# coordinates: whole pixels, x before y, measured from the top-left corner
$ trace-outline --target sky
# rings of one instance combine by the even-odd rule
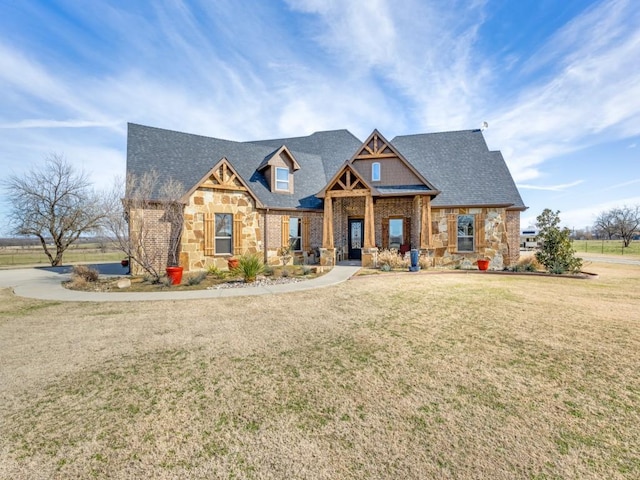
[[[486,121],[490,127],[483,132],[490,150],[501,150],[528,209],[521,216],[522,228],[532,225],[544,208],[558,209],[564,226],[579,229],[592,225],[598,213],[619,206],[640,204],[640,10],[636,0],[115,0],[0,0],[0,176],[22,173],[41,164],[50,154],[59,154],[88,174],[96,187],[105,188],[125,172],[127,122],[240,141],[308,135],[316,131],[346,128],[363,141],[376,127],[387,139],[406,134],[475,129]],[[7,235],[5,217],[9,208],[3,196],[0,200],[0,235]]]

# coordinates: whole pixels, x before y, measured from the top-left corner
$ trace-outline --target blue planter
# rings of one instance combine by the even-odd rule
[[[410,266],[409,271],[416,272],[420,270],[419,264],[418,266],[419,258],[419,251],[416,249],[412,249],[410,252],[411,268]]]

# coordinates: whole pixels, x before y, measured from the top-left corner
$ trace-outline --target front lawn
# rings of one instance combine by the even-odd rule
[[[291,294],[202,300],[95,304],[47,302],[16,297],[8,290],[0,290],[0,478],[141,478],[414,479],[437,478],[474,479],[635,479],[640,477],[640,281],[638,267],[599,264],[589,267],[601,276],[588,282],[560,278],[489,275],[370,275],[337,286]]]

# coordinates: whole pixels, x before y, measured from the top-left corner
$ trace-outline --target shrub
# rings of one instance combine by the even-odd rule
[[[72,274],[73,280],[75,281],[79,279],[85,282],[94,282],[98,281],[99,277],[99,273],[96,269],[89,267],[85,265],[77,265],[73,267]]]
[[[239,259],[239,266],[233,270],[234,274],[242,276],[245,282],[249,283],[255,281],[257,276],[261,274],[264,270],[264,264],[260,256],[256,254],[251,254],[245,253]]]
[[[207,276],[207,272],[200,272],[196,274],[189,275],[186,280],[187,285],[191,286],[195,285],[199,285]]]
[[[378,254],[377,262],[380,269],[384,271],[389,271],[393,269],[398,267],[400,259],[397,250],[393,249],[383,249]],[[384,266],[388,266],[388,270],[383,270]]]
[[[427,255],[420,255],[418,263],[421,269],[425,270],[431,267],[432,263],[431,258]]]
[[[225,277],[225,272],[218,268],[218,267],[214,265],[210,265],[207,267],[206,274],[210,275],[218,279],[221,279]]]
[[[537,218],[537,226],[540,232],[538,237],[542,244],[540,250],[536,252],[535,257],[550,273],[564,273],[568,271],[574,273],[580,270],[582,263],[582,259],[575,257],[570,238],[570,230],[566,227],[561,229],[559,226],[560,222],[559,211],[554,212],[550,209],[546,209]]]
[[[273,276],[274,274],[274,269],[273,267],[269,265],[265,265],[263,271],[263,275],[268,276]]]
[[[392,268],[388,263],[385,263],[380,266],[380,270],[384,272],[389,272],[393,269]]]

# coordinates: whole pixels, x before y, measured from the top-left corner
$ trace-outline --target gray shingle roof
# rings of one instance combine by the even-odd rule
[[[390,141],[415,168],[441,192],[432,202],[432,206],[511,205],[515,208],[526,208],[500,151],[489,151],[480,129],[461,131],[399,136]]]
[[[318,132],[308,136],[247,142],[238,142],[133,124],[128,124],[127,173],[140,175],[154,168],[161,176],[161,180],[170,177],[181,182],[187,192],[222,158],[226,158],[261,202],[267,207],[288,209],[307,208],[322,208],[322,200],[315,196],[345,163],[361,147],[362,142],[346,130]],[[436,188],[442,192],[433,201],[433,206],[452,205],[468,206],[477,205],[512,205],[518,208],[525,207],[500,152],[489,152],[480,130],[401,136],[391,141],[395,148]],[[294,175],[294,195],[271,193],[262,173],[256,170],[264,160],[285,144],[301,167]]]

